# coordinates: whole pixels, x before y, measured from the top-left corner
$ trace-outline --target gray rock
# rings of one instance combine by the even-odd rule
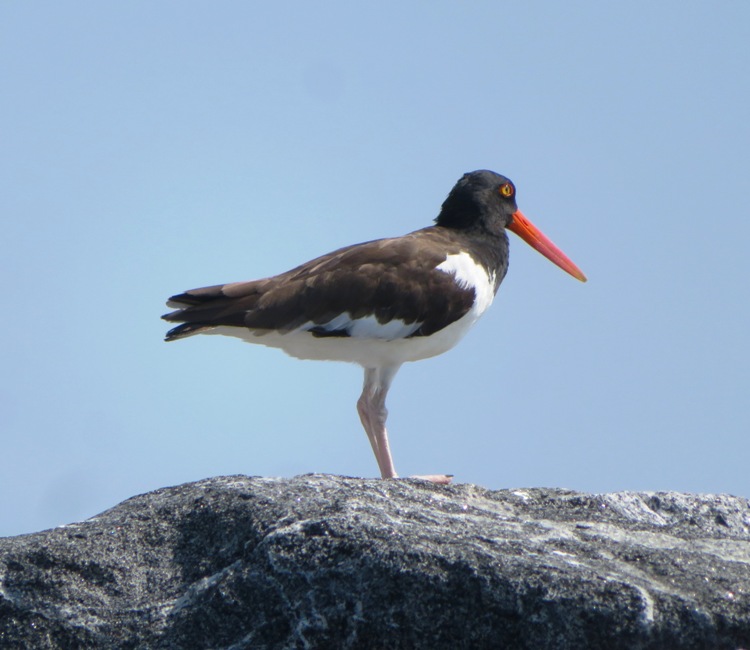
[[[0,648],[217,648],[237,650],[247,648],[527,648],[531,649],[750,648],[750,502],[736,497],[661,493],[583,494],[559,489],[487,490],[471,485],[439,486],[415,480],[366,480],[309,474],[292,479],[221,477],[136,496],[90,520],[31,535],[0,539]]]

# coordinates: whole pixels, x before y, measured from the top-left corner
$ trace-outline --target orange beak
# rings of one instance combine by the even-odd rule
[[[514,220],[506,227],[520,237],[527,243],[555,264],[578,280],[586,282],[587,278],[575,264],[549,239],[520,212],[518,209],[512,216]]]

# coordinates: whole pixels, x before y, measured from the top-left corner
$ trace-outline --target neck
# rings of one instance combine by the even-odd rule
[[[467,230],[474,229],[484,221],[483,216],[484,206],[479,202],[473,201],[471,196],[451,196],[447,198],[443,204],[440,212],[435,221],[438,226],[453,228],[459,230]]]
[[[454,241],[458,239],[461,243],[461,247],[469,252],[474,259],[486,269],[488,273],[495,276],[497,286],[506,274],[508,266],[509,250],[509,241],[506,233],[502,229],[498,232],[491,232],[477,227],[461,228],[449,227],[438,224],[432,229],[445,233]]]

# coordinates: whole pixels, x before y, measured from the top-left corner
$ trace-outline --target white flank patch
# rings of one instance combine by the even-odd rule
[[[380,323],[374,315],[369,316],[352,320],[348,329],[350,336],[354,338],[380,339],[389,340],[405,338],[418,329],[421,323],[417,322],[407,324],[397,318],[386,323]]]
[[[382,324],[374,315],[353,319],[347,312],[336,317],[327,323],[319,324],[308,322],[296,328],[294,332],[306,332],[314,328],[321,328],[327,331],[345,330],[351,338],[364,339],[372,339],[388,341],[405,338],[418,329],[421,323],[417,322],[407,324],[398,318]]]

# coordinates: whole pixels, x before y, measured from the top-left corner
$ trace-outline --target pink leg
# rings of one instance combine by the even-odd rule
[[[363,391],[357,403],[357,407],[359,415],[368,437],[379,467],[382,478],[396,478],[397,476],[390,451],[386,426],[387,412],[385,401],[389,387],[399,367],[400,366],[381,368],[366,368]]]
[[[398,478],[390,451],[386,423],[388,413],[385,403],[388,391],[399,366],[379,368],[366,368],[365,373],[363,391],[357,403],[357,409],[377,461],[382,478]],[[451,482],[451,475],[425,475],[414,477],[442,484],[447,484]]]

